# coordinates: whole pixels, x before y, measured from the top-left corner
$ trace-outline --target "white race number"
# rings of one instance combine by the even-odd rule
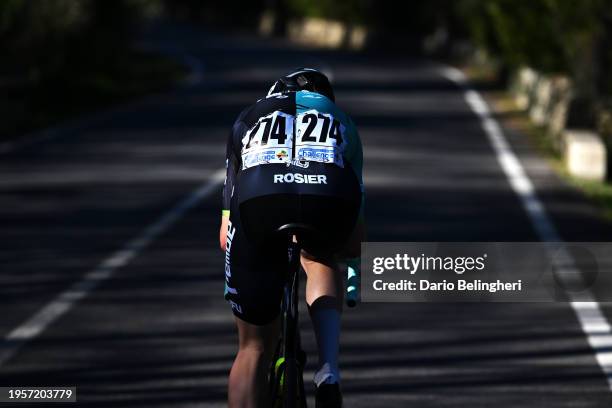
[[[295,157],[298,159],[328,163],[333,163],[343,168],[342,152],[345,145],[345,126],[330,114],[318,112],[317,110],[309,110],[298,115],[296,119],[296,134],[297,132]]]
[[[260,164],[273,163],[285,163],[290,160],[293,141],[293,123],[294,117],[279,111],[274,112],[261,118],[246,134],[242,140],[242,168],[246,169]]]

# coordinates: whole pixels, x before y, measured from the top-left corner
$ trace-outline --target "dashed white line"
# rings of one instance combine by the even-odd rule
[[[488,106],[480,94],[470,87],[467,78],[460,70],[450,67],[444,67],[439,70],[442,75],[462,87],[464,92],[463,96],[469,106],[479,118],[483,129],[494,151],[498,161],[512,188],[519,198],[537,234],[542,241],[549,242],[562,242],[561,238],[523,167],[507,141],[499,124],[492,115]],[[607,379],[609,387],[612,391],[612,332],[611,327],[604,315],[599,304],[590,293],[580,292],[580,301],[576,300],[570,303],[587,338],[588,342],[593,350],[597,361]],[[568,262],[570,255],[566,254],[560,258],[563,279],[578,279],[581,275],[572,262]],[[551,250],[556,249],[558,255],[558,246],[551,245]]]
[[[147,227],[134,238],[129,241],[120,249],[104,260],[95,268],[87,273],[77,282],[56,297],[23,323],[11,331],[0,345],[0,366],[7,362],[24,344],[38,336],[55,321],[71,309],[77,302],[85,297],[102,282],[112,277],[117,270],[127,265],[156,239],[170,228],[188,211],[196,206],[219,187],[223,181],[225,174],[225,169],[214,171],[209,179],[155,222]]]

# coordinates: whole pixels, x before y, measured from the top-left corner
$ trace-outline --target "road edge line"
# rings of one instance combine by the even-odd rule
[[[208,180],[197,188],[153,223],[149,225],[119,249],[106,258],[96,267],[88,272],[78,281],[62,292],[22,323],[7,334],[0,345],[0,367],[13,357],[26,343],[40,335],[54,322],[69,311],[80,300],[84,298],[103,282],[109,279],[121,268],[126,266],[154,241],[182,218],[185,213],[195,207],[221,185],[225,177],[225,168],[214,171]]]
[[[459,86],[463,91],[463,97],[470,108],[477,116],[500,165],[509,182],[511,187],[518,197],[540,240],[547,242],[563,242],[543,203],[539,198],[534,186],[520,161],[512,149],[503,132],[502,128],[493,116],[487,103],[477,91],[471,87],[469,82],[464,73],[457,68],[446,66],[439,69],[441,75]],[[595,355],[596,360],[607,380],[608,387],[612,392],[612,328],[603,313],[600,306],[591,293],[581,293],[581,301],[573,301],[569,302],[577,317],[579,323]]]

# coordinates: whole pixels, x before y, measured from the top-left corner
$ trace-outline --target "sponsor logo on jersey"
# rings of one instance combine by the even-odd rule
[[[305,160],[310,160],[322,162],[334,162],[337,156],[333,149],[328,149],[306,148],[301,148],[297,153],[298,158]]]
[[[286,173],[284,174],[274,174],[273,179],[275,184],[278,183],[286,183],[309,184],[327,184],[327,175],[307,175],[299,173]]]
[[[282,150],[276,153],[276,157],[279,159],[284,159],[282,158],[288,157],[288,154],[286,150]]]
[[[231,277],[231,261],[230,263],[232,242],[236,232],[236,228],[233,226],[231,221],[228,222],[226,241],[225,264],[225,271],[226,293],[237,294],[237,290],[229,286],[229,281]]]
[[[244,163],[245,167],[250,167],[257,164],[262,163],[273,161],[277,156],[275,150],[267,150],[263,151],[257,152],[250,154],[244,156]]]
[[[229,300],[229,302],[231,306],[232,309],[239,313],[243,314],[241,306],[235,302],[231,300]]]

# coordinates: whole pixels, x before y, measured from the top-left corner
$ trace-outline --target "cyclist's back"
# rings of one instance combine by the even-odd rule
[[[275,227],[291,222],[310,223],[320,231],[326,248],[333,252],[340,249],[355,223],[360,205],[360,194],[361,154],[358,136],[351,121],[328,97],[307,90],[274,95],[261,100],[247,110],[242,118],[246,132],[240,132],[235,139],[241,139],[240,156],[241,168],[235,186],[236,203],[240,208],[242,225],[248,237],[268,237]]]

